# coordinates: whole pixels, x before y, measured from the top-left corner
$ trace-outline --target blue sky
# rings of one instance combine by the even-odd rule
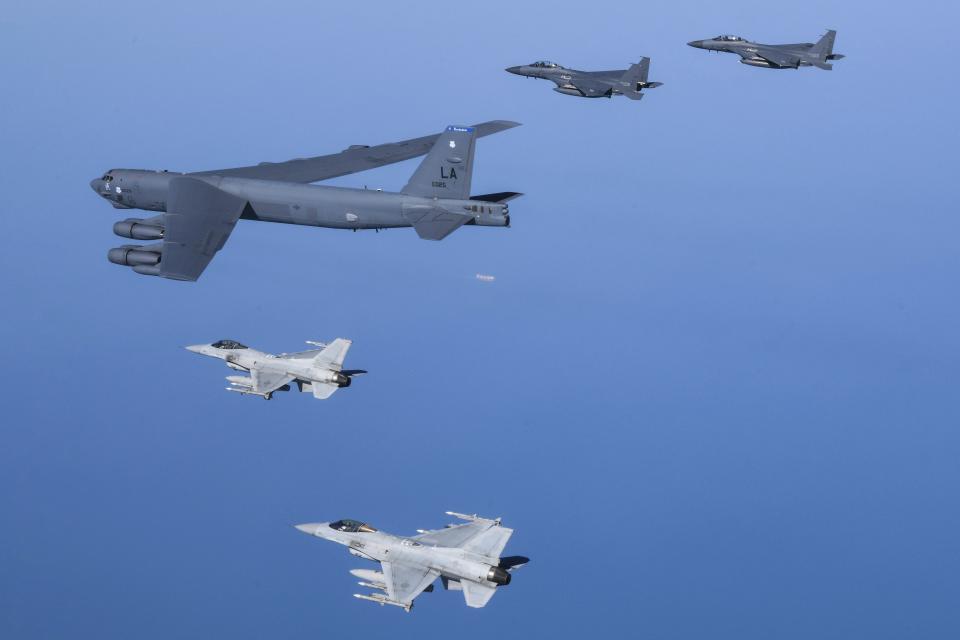
[[[958,266],[956,86],[949,63],[958,11],[952,2],[921,2],[894,8],[865,2],[730,3],[344,3],[20,4],[0,16],[0,182],[4,195],[2,270],[5,420],[0,435],[0,636],[11,637],[255,638],[348,633],[372,637],[579,635],[610,632],[653,638],[955,638],[960,631],[958,572]],[[110,167],[200,170],[332,152],[498,117],[525,125],[479,142],[474,192],[517,190],[511,230],[464,228],[441,243],[422,242],[409,229],[372,234],[242,222],[200,282],[192,285],[136,276],[105,261],[117,213],[91,194],[87,182]],[[424,595],[411,616],[352,599],[354,557],[291,529],[290,524],[352,516],[398,533],[443,525],[447,508],[501,517],[517,530],[507,550],[534,558],[484,611],[469,610],[455,592]],[[338,336],[355,339],[348,364],[372,372],[326,403],[288,394],[268,403],[221,392],[227,370],[180,347],[227,336],[275,352]],[[543,57],[584,69],[623,67],[643,55],[653,57],[651,79],[666,83],[640,102],[572,99],[501,70]],[[770,72],[684,46],[685,41],[730,32],[770,42],[814,40],[826,27],[838,29],[836,71]],[[333,184],[400,189],[416,161],[335,180]]]

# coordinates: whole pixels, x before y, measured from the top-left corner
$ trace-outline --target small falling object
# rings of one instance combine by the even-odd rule
[[[491,282],[495,281],[495,277],[487,274],[477,273],[476,275],[476,279],[482,282]]]

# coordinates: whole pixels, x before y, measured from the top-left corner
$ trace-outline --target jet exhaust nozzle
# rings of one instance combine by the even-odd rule
[[[339,388],[344,388],[349,387],[352,383],[352,377],[348,376],[341,373],[337,373],[335,382]]]
[[[503,586],[508,585],[511,581],[511,574],[506,570],[498,566],[496,567],[491,567],[486,577],[487,581]]]

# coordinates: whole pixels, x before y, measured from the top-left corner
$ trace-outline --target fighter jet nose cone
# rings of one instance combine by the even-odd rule
[[[514,67],[509,67],[504,70],[506,71],[513,74],[518,74],[519,70],[519,66],[512,66]]]
[[[302,532],[312,536],[315,535],[320,525],[316,523],[308,523],[306,524],[302,524],[294,525],[294,528]]]
[[[700,42],[695,40],[696,41],[691,41],[687,43],[688,45],[689,46],[697,48],[699,48],[700,44]]]
[[[186,346],[185,349],[192,352],[197,353],[203,353],[204,349],[207,345],[193,345],[189,346]]]

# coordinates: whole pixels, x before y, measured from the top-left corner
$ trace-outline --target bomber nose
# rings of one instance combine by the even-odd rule
[[[102,184],[102,179],[96,178],[92,180],[89,183],[92,190],[99,194]]]

